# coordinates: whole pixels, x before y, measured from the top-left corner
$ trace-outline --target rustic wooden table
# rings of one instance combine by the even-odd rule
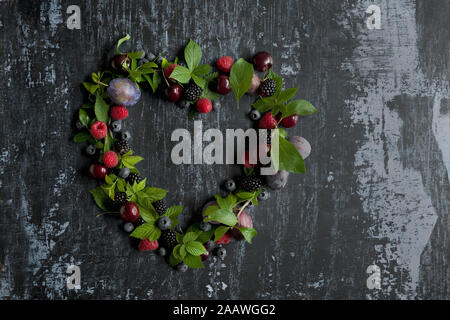
[[[195,1],[191,0],[143,1],[28,1],[4,0],[0,3],[0,104],[1,126],[0,181],[0,299],[377,299],[450,298],[449,189],[450,151],[449,89],[450,61],[449,32],[450,2],[446,0],[312,1]],[[242,242],[229,245],[229,256],[222,264],[208,260],[206,269],[177,274],[157,255],[140,253],[132,247],[118,220],[109,217],[95,218],[97,211],[87,191],[97,184],[84,174],[90,161],[82,155],[81,146],[72,142],[75,114],[84,98],[81,82],[103,65],[108,51],[116,41],[126,33],[131,33],[133,46],[164,54],[171,59],[192,38],[200,44],[209,63],[222,55],[248,58],[258,50],[269,50],[275,58],[274,70],[284,77],[288,86],[301,86],[297,97],[310,100],[321,113],[305,118],[289,133],[303,136],[311,142],[313,152],[306,162],[307,174],[290,176],[288,186],[283,192],[274,192],[269,200],[252,213],[259,234],[251,246]],[[195,218],[204,202],[217,192],[221,181],[239,172],[237,166],[175,165],[170,161],[171,133],[176,128],[193,129],[186,112],[146,92],[138,105],[130,109],[130,117],[126,124],[133,137],[131,146],[146,159],[140,167],[152,184],[171,190],[167,198],[171,204],[185,204],[183,224]],[[201,118],[205,128],[247,128],[252,123],[246,116],[250,109],[250,98],[244,98],[237,113],[231,94],[222,100],[222,109]],[[72,264],[81,268],[81,290],[66,289],[66,267]],[[78,5],[81,10],[81,29],[69,30],[66,25],[68,5]],[[381,29],[368,29],[366,8],[375,3],[381,10]],[[381,289],[370,289],[366,281],[380,270]]]

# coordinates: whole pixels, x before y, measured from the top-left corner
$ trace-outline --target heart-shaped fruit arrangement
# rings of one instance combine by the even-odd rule
[[[316,109],[307,100],[293,100],[298,88],[283,89],[283,80],[272,71],[273,58],[267,51],[254,54],[253,65],[241,58],[235,61],[229,56],[220,57],[216,64],[216,72],[209,64],[200,64],[203,52],[194,41],[190,40],[185,49],[183,62],[177,58],[172,62],[148,52],[121,52],[120,47],[123,42],[130,39],[128,35],[118,41],[108,70],[92,74],[92,82],[82,83],[89,93],[89,103],[83,104],[79,111],[79,119],[75,125],[79,131],[73,139],[77,142],[88,142],[85,153],[94,159],[88,171],[94,179],[102,180],[103,184],[90,191],[97,206],[106,213],[115,215],[123,220],[123,230],[132,237],[140,239],[139,251],[155,251],[162,256],[167,256],[170,264],[180,271],[185,271],[189,268],[203,268],[203,261],[213,253],[223,260],[226,255],[225,245],[233,239],[240,240],[245,239],[249,244],[257,233],[253,226],[250,210],[269,197],[268,189],[277,190],[284,188],[290,172],[305,173],[304,159],[310,154],[311,148],[307,140],[296,135],[286,139],[286,131],[279,127],[290,128],[295,126],[300,117],[316,113]],[[188,108],[190,119],[197,113],[208,113],[220,106],[218,98],[233,91],[237,104],[244,94],[254,95],[256,100],[248,117],[257,122],[260,129],[266,129],[270,133],[264,141],[259,141],[273,161],[276,173],[265,177],[259,175],[262,164],[249,162],[249,151],[245,152],[242,176],[235,180],[229,179],[223,185],[228,194],[225,198],[215,194],[215,200],[208,202],[202,210],[203,220],[191,225],[183,231],[179,224],[178,218],[184,207],[180,205],[167,207],[165,202],[166,190],[148,186],[135,166],[144,158],[134,155],[129,143],[131,137],[129,132],[123,130],[123,121],[128,115],[128,109],[139,101],[143,87],[147,87],[154,93],[159,93],[182,108]],[[270,148],[275,136],[280,148]]]

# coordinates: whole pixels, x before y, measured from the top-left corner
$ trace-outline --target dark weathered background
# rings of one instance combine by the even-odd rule
[[[192,299],[196,298],[349,299],[450,298],[449,202],[450,132],[449,109],[449,32],[450,4],[449,0],[307,1],[64,1],[25,1],[3,0],[0,4],[0,105],[1,127],[0,178],[1,205],[0,228],[0,298],[5,299]],[[96,209],[87,191],[97,184],[84,174],[89,163],[80,146],[72,142],[74,116],[84,97],[80,84],[103,65],[108,51],[115,42],[126,33],[131,33],[134,47],[162,53],[172,59],[191,37],[202,46],[206,62],[213,63],[218,56],[249,57],[258,50],[264,49],[273,53],[275,60],[274,70],[284,77],[288,86],[301,86],[297,97],[311,100],[321,113],[304,119],[289,134],[303,136],[311,142],[313,153],[307,160],[307,175],[290,176],[288,187],[252,212],[259,234],[253,245],[235,243],[229,246],[229,256],[223,264],[208,262],[206,269],[179,274],[171,270],[164,260],[151,253],[142,254],[132,248],[118,221],[112,218],[95,218]],[[139,104],[133,107],[126,125],[133,135],[132,147],[146,159],[140,167],[154,185],[169,189],[168,201],[172,204],[185,204],[184,223],[197,214],[203,203],[219,190],[219,183],[238,172],[236,166],[172,165],[170,158],[170,134],[176,128],[193,128],[186,113],[146,92]],[[252,125],[246,117],[251,99],[244,98],[237,113],[231,95],[222,100],[222,110],[203,116],[204,128],[245,128]],[[71,263],[81,266],[82,288],[75,292],[65,288],[66,269]],[[367,6],[374,3],[381,7],[381,30],[368,30],[365,23]],[[66,8],[72,4],[80,5],[82,14],[81,30],[68,30]],[[368,290],[366,268],[376,264],[381,270],[382,286],[381,290]]]

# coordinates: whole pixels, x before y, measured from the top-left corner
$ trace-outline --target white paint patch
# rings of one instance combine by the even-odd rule
[[[352,115],[353,124],[365,127],[365,141],[355,155],[355,166],[357,170],[358,188],[357,192],[363,204],[363,209],[375,224],[369,229],[369,237],[387,240],[387,244],[379,244],[374,247],[377,254],[373,261],[382,269],[382,291],[387,295],[392,294],[401,299],[415,298],[419,277],[420,257],[429,239],[437,219],[437,215],[432,205],[430,197],[425,192],[420,172],[404,167],[400,160],[398,145],[401,134],[402,122],[396,110],[387,109],[386,103],[401,94],[419,95],[424,94],[430,96],[434,95],[418,65],[417,38],[414,3],[404,0],[394,2],[385,0],[379,3],[384,16],[382,30],[370,31],[361,31],[361,46],[355,50],[354,55],[342,68],[348,70],[369,83],[360,96],[354,100],[348,101]],[[362,1],[354,12],[354,16],[360,15],[371,1]],[[385,52],[386,58],[381,60],[376,52]],[[422,92],[426,87],[429,92]]]
[[[433,109],[433,132],[436,139],[438,145],[441,151],[444,163],[446,167],[448,179],[450,180],[450,110],[445,110],[445,112],[441,113],[441,105],[442,95],[439,93],[437,93],[434,98]]]

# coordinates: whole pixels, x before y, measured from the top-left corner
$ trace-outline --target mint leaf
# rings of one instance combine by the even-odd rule
[[[188,83],[191,78],[191,72],[186,68],[182,66],[177,66],[170,75],[170,78],[175,80],[181,83]]]
[[[211,100],[212,101],[219,99],[221,96],[220,94],[209,89],[207,85],[205,83],[205,86],[201,95],[200,98],[207,98]],[[194,75],[193,77],[195,77]]]
[[[215,236],[214,240],[215,242],[219,240],[230,228],[225,226],[220,226],[215,230],[214,234]]]
[[[175,206],[169,207],[164,215],[165,216],[167,216],[171,218],[175,218],[179,215],[180,215],[184,207],[181,205],[177,206]]]
[[[296,114],[303,116],[314,114],[318,112],[318,110],[309,102],[305,100],[294,100],[287,104],[287,111],[283,116],[283,117],[287,117],[291,115]]]
[[[298,88],[291,88],[281,91],[277,97],[277,102],[280,103],[287,101],[293,98],[298,90]]]
[[[104,100],[101,95],[97,93],[96,96],[95,107],[94,105],[95,113],[96,117],[98,121],[101,121],[105,123],[108,123],[109,119],[109,106]]]
[[[120,39],[119,40],[116,46],[116,50],[117,54],[123,54],[119,49],[120,45],[124,42],[130,39],[130,35],[128,33],[126,36]]]
[[[146,187],[144,190],[145,194],[147,195],[150,200],[150,202],[153,202],[158,200],[162,200],[166,195],[168,191],[160,188],[152,187]]]
[[[252,239],[257,235],[257,231],[255,229],[251,228],[238,228],[246,240],[247,242],[252,243]]]
[[[139,156],[123,156],[122,159],[123,164],[127,167],[134,167],[135,165],[143,160],[144,160],[144,158]]]
[[[226,198],[222,198],[220,195],[216,194],[215,197],[216,200],[220,208],[223,209],[231,211],[233,208],[234,204],[236,204],[236,197],[232,194],[230,193]]]
[[[186,254],[186,251],[184,245],[179,244],[175,246],[173,250],[173,256],[178,260],[183,260]],[[183,246],[183,249],[180,248],[182,248]]]
[[[108,205],[110,200],[108,196],[103,189],[100,186],[96,188],[89,191],[89,192],[92,196],[95,202],[98,207],[104,210],[108,210]]]
[[[111,148],[113,140],[111,136],[109,130],[108,132],[104,139],[104,146],[103,144],[104,153],[108,152]]]
[[[242,97],[248,90],[250,88],[253,75],[253,65],[249,63],[242,58],[234,63],[231,69],[229,79],[231,87],[237,103],[237,108],[239,108],[239,101]]]
[[[92,94],[96,94],[95,93],[99,87],[99,86],[100,85],[86,82],[83,82],[83,86],[84,86],[86,90]]]
[[[254,193],[252,192],[247,192],[241,191],[243,192],[239,192],[235,195],[242,200],[248,200],[253,198],[254,197]]]
[[[132,52],[127,53],[127,56],[131,59],[139,59],[145,54],[144,51],[140,51],[136,52],[132,51]]]
[[[174,267],[180,263],[182,261],[174,257],[173,250],[169,258],[169,264],[173,267]]]
[[[192,40],[191,39],[185,48],[184,53],[184,57],[190,71],[193,71],[199,64],[202,57],[202,53],[201,49],[197,43],[196,43]]]
[[[87,141],[91,136],[91,134],[85,131],[84,131],[77,133],[74,137],[74,141],[78,143],[81,143]]]
[[[203,215],[206,216],[207,216],[216,211],[219,210],[219,207],[214,205],[210,206],[209,205],[205,211],[204,211]]]
[[[158,215],[152,206],[151,209],[148,209],[148,206],[142,206],[139,202],[138,204],[140,216],[144,221],[150,223],[154,224],[157,221]]]
[[[87,113],[84,109],[79,109],[79,119],[80,121],[84,126],[88,126],[90,119],[89,121],[89,117]]]
[[[190,253],[191,255],[195,256],[199,256],[206,253],[207,251],[203,245],[200,242],[196,241],[193,241],[186,243],[185,248],[186,246],[186,251]]]
[[[209,82],[215,79],[219,76],[219,72],[214,72],[209,74],[204,78],[207,82]]]
[[[271,96],[273,97],[261,98],[259,99],[252,104],[253,108],[261,112],[265,112],[269,110],[276,105],[275,97]]]
[[[183,238],[183,243],[187,244],[188,243],[197,239],[198,235],[198,233],[194,232],[189,232],[185,234]]]
[[[204,65],[197,66],[192,72],[194,74],[201,77],[209,73],[211,69],[211,66],[206,64],[202,64]]]
[[[136,238],[143,240],[144,239],[149,239],[150,241],[154,241],[158,239],[159,238],[161,234],[161,230],[158,228],[152,223],[144,223],[133,231],[130,236]]]
[[[233,226],[238,222],[236,217],[234,213],[231,211],[223,209],[219,209],[209,214],[205,220],[206,222],[213,221],[217,221],[221,223],[229,226]]]
[[[183,260],[184,263],[190,268],[204,268],[204,266],[200,256],[194,256],[190,254],[187,254]]]

